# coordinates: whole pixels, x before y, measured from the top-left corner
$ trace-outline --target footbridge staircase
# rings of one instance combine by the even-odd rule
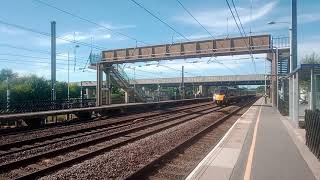
[[[133,85],[128,82],[132,82],[136,80],[134,80],[129,78],[122,67],[118,65],[113,65],[112,67],[111,65],[110,76],[110,77],[112,84],[123,90],[125,92],[129,102],[146,102],[147,98],[147,97],[143,89],[134,85]]]

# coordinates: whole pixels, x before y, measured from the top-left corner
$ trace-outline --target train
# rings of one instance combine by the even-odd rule
[[[248,99],[248,98],[256,96],[256,92],[255,90],[251,90],[239,88],[229,87],[221,87],[215,91],[213,95],[213,102],[218,105],[220,106],[224,105],[228,105],[232,103],[238,102]]]

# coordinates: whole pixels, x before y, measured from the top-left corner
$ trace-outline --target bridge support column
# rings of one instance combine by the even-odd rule
[[[125,93],[125,103],[129,103],[130,101],[130,93],[128,91],[124,91]]]
[[[101,106],[102,104],[102,93],[103,77],[103,73],[102,68],[103,70],[103,65],[97,63],[96,68],[97,66],[97,77],[96,92],[96,106]]]
[[[298,78],[298,73],[296,73],[292,75],[291,76],[289,79],[289,115],[291,119],[294,123],[296,125],[298,125],[299,119],[299,94],[298,89],[299,91]]]
[[[275,51],[272,56],[271,65],[271,69],[270,86],[271,102],[273,106],[277,106],[278,88],[277,80],[278,78],[278,74],[277,65],[279,53],[278,54],[278,49],[275,49]]]
[[[86,96],[87,100],[88,99],[92,98],[93,94],[93,89],[88,87],[85,88]]]
[[[105,71],[106,77],[106,89],[105,87],[106,93],[106,103],[107,105],[111,104],[111,79],[110,79],[111,77],[110,76],[111,68],[112,67],[108,66]]]
[[[208,96],[208,86],[200,85],[199,86],[199,91],[201,94],[201,96],[206,97]]]

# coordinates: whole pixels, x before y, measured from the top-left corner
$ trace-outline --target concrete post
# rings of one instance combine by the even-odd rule
[[[129,103],[130,102],[129,99],[130,96],[128,91],[125,91],[125,103]]]
[[[295,125],[298,125],[299,119],[299,94],[298,73],[296,73],[293,77],[293,83],[292,81],[293,85],[293,118],[292,120],[294,121]]]
[[[158,86],[158,90],[157,88],[158,96],[158,100],[160,103],[161,99],[161,87],[159,83]]]
[[[110,75],[111,67],[109,67],[111,66],[107,67],[105,72],[106,74],[106,103],[107,105],[111,104],[111,82]]]
[[[56,23],[57,22],[53,21],[51,23],[51,99],[52,101],[56,100]]]
[[[89,92],[90,94],[89,89],[87,86],[85,89],[86,94],[85,92],[86,96],[86,100],[87,99],[91,98],[91,94],[90,96]]]
[[[7,103],[7,107],[6,111],[9,112],[10,110],[10,87],[9,82],[9,78],[7,75],[6,86],[7,84],[6,97]]]
[[[207,97],[208,95],[208,87],[203,85],[199,85],[199,90],[201,94],[203,97]]]
[[[96,65],[97,69],[97,78],[96,93],[96,106],[101,106],[102,104],[102,87],[103,81],[102,83],[103,79],[103,73],[102,69],[103,65],[97,63]]]
[[[291,77],[293,76],[289,77],[289,116],[292,121],[293,118],[293,82],[292,84],[293,80],[293,77]]]
[[[82,80],[80,83],[80,107],[84,106],[83,105],[83,91]]]
[[[312,67],[311,72],[311,85],[310,100],[310,108],[311,110],[315,110],[316,108],[315,93],[315,85],[316,87],[315,78],[314,71],[314,67]]]
[[[181,81],[181,98],[184,99],[185,99],[185,92],[184,77],[184,66],[182,66],[182,72],[181,76],[182,74],[181,78],[182,76]]]
[[[273,55],[271,63],[271,72],[270,83],[270,87],[271,93],[270,91],[271,96],[270,99],[273,106],[276,106],[277,104],[277,74],[278,76],[277,72],[277,68],[278,54],[278,48],[277,50],[276,48],[275,53],[273,53]]]

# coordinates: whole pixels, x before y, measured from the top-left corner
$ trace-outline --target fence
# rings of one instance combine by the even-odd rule
[[[318,110],[314,111],[308,110],[306,110],[305,119],[306,137],[306,144],[309,148],[312,153],[320,160],[320,111]]]
[[[273,46],[279,48],[285,48],[290,47],[290,40],[288,36],[273,36],[272,38]]]
[[[7,107],[7,103],[5,102],[0,103],[0,114],[11,114],[15,113],[36,112],[40,111],[57,110],[65,109],[78,108],[91,107],[95,106],[95,99],[72,99],[68,100],[58,100],[54,101],[48,100],[28,101],[10,102],[9,107]]]

